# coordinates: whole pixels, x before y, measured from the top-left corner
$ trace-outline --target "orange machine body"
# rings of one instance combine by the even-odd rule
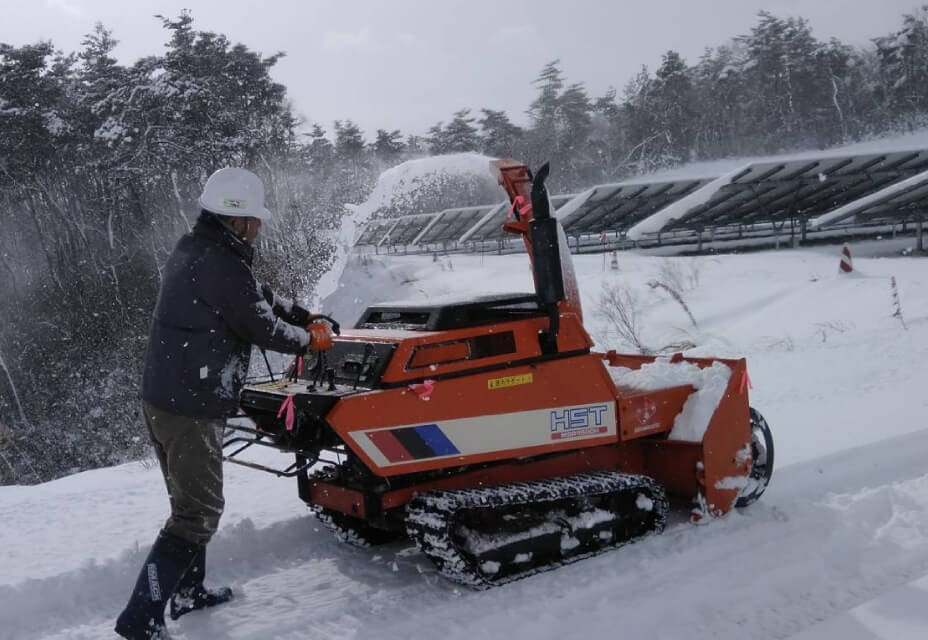
[[[539,318],[494,326],[492,336],[512,336],[516,351],[468,359],[473,339],[487,335],[486,327],[433,333],[348,331],[339,340],[397,340],[395,354],[382,379],[392,386],[342,398],[327,416],[327,422],[373,473],[386,478],[451,469],[466,471],[381,494],[380,509],[399,508],[418,491],[520,481],[594,470],[621,470],[655,477],[673,494],[690,499],[700,496],[710,514],[719,515],[731,509],[738,495],[739,481],[750,472],[750,456],[744,453],[750,442],[745,360],[721,360],[731,371],[728,387],[700,443],[667,438],[693,389],[690,385],[647,391],[617,387],[610,375],[610,367],[637,369],[656,357],[590,353],[590,339],[575,317],[565,312],[558,339],[561,357],[545,358],[539,353],[537,335],[546,320]],[[331,488],[319,481],[312,492],[323,505],[353,514],[363,511],[366,500],[361,493],[339,493],[334,500],[323,494]],[[427,428],[442,440],[438,445],[416,447],[398,434]],[[421,353],[433,350],[439,361],[444,353],[450,361],[414,366]],[[720,360],[678,357],[674,360],[707,367]],[[431,392],[426,397],[415,388],[429,380]],[[510,344],[508,337],[498,342]]]

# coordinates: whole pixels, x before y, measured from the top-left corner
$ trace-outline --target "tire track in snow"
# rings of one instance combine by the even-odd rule
[[[722,638],[757,639],[785,638],[816,621],[857,605],[880,592],[928,572],[928,478],[922,452],[928,449],[928,432],[921,432],[777,471],[770,493],[753,508],[698,528],[687,524],[671,527],[664,534],[600,557],[497,590],[432,604],[426,616],[410,612],[415,624],[396,616],[361,626],[357,637],[442,637],[448,640],[478,636],[517,638],[553,637],[581,629],[585,637],[612,637],[618,620],[629,638]]]

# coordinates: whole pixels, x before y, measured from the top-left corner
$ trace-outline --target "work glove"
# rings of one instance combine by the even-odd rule
[[[306,309],[296,303],[293,303],[290,312],[290,316],[289,323],[300,326],[304,326],[313,321],[313,315]]]
[[[331,326],[326,320],[319,320],[310,323],[307,327],[307,331],[310,335],[310,342],[308,346],[308,350],[315,351],[322,351],[331,349],[333,345],[333,340],[334,334]]]

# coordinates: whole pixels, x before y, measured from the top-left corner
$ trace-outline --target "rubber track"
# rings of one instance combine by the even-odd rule
[[[324,527],[332,533],[338,541],[359,548],[368,548],[382,544],[391,538],[380,532],[373,532],[369,534],[363,520],[358,520],[358,527],[349,526],[336,521],[337,514],[321,506],[307,503],[310,510]],[[327,469],[311,473],[311,479],[328,480],[333,479]]]
[[[337,540],[343,543],[360,548],[370,548],[376,544],[366,537],[361,530],[342,526],[335,522],[331,514],[325,509],[314,505],[310,505],[310,509],[318,520],[322,524],[331,532],[333,533]]]
[[[619,540],[594,550],[528,569],[524,572],[491,580],[482,575],[467,556],[453,543],[451,535],[455,514],[458,510],[479,507],[491,508],[521,504],[536,505],[572,497],[593,496],[625,491],[646,490],[657,516],[653,532],[660,532],[665,525],[669,504],[663,487],[650,477],[617,472],[594,472],[547,480],[474,489],[430,492],[415,496],[407,506],[406,526],[408,535],[437,566],[440,573],[450,580],[477,589],[483,589],[507,583],[578,561],[621,546],[634,540]]]

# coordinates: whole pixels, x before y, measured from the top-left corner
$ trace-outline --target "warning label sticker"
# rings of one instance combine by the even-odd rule
[[[520,375],[492,379],[488,380],[488,389],[491,390],[529,384],[533,383],[533,374],[529,373]]]

